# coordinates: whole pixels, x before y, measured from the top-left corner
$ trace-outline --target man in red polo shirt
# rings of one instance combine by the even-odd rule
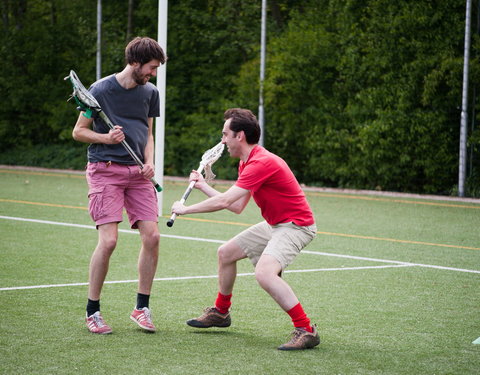
[[[230,312],[231,298],[237,271],[235,262],[248,257],[255,267],[255,276],[258,283],[279,305],[291,318],[295,328],[290,341],[277,348],[281,350],[295,350],[312,348],[318,345],[320,341],[316,326],[311,323],[298,299],[289,285],[281,277],[282,272],[317,234],[313,215],[304,193],[292,172],[284,160],[259,145],[260,129],[257,119],[250,110],[235,108],[225,111],[222,141],[226,146],[231,157],[240,159],[238,172],[239,176],[234,186],[222,194],[208,185],[201,175],[194,170],[189,179],[196,181],[195,187],[210,197],[199,203],[187,206],[176,201],[172,207],[172,212],[178,215],[216,211],[226,209],[239,214],[244,210],[251,196],[255,200],[265,220],[245,230],[218,248],[219,271],[219,289],[214,306],[206,309],[200,317],[187,321],[188,325],[198,328],[227,327],[231,324]]]

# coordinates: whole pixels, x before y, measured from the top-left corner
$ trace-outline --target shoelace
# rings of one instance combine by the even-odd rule
[[[299,329],[295,329],[291,334],[291,338],[290,343],[296,343],[302,335],[303,331]]]
[[[95,314],[94,313],[93,318],[96,324],[99,328],[101,328],[106,325],[100,315]]]
[[[217,312],[215,308],[213,307],[208,307],[204,309],[204,313],[203,316],[207,316],[211,314],[209,313],[213,313]]]
[[[144,308],[143,310],[142,308],[142,312],[137,318],[137,320],[143,324],[145,323],[152,324],[151,317],[151,313],[149,309],[148,308]]]
[[[151,313],[149,309],[145,309],[143,310],[144,318],[144,319],[148,321],[149,323],[151,320]]]

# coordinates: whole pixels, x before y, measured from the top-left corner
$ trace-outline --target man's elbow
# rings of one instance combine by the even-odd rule
[[[241,214],[243,211],[243,209],[241,208],[234,207],[230,209],[233,213],[237,214]]]
[[[72,131],[72,138],[77,141],[82,141],[81,132],[82,134],[82,129],[76,126],[75,126]]]
[[[236,214],[241,214],[243,212],[244,208],[245,207],[237,203],[234,203],[229,206],[228,205],[228,210]]]
[[[242,211],[237,212],[238,207],[234,207],[237,206],[232,202],[230,202],[225,196],[221,196],[218,202],[218,206],[219,210],[227,209],[235,213],[239,213]]]

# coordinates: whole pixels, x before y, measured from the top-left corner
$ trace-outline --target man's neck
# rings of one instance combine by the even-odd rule
[[[138,84],[132,79],[131,68],[128,64],[121,72],[116,74],[115,76],[119,84],[124,88],[128,90],[133,88],[137,86]]]
[[[247,144],[245,148],[242,153],[242,154],[240,158],[243,162],[247,162],[252,151],[257,145],[258,144],[251,144],[253,145]]]

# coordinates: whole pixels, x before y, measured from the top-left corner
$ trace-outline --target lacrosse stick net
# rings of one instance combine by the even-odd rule
[[[95,98],[84,86],[79,79],[76,73],[71,69],[69,76],[65,77],[64,80],[70,80],[73,87],[73,92],[69,100],[73,97],[80,110],[85,111],[84,116],[90,119],[93,113],[97,114],[107,125],[111,129],[115,129],[114,125],[108,117],[103,111],[97,100]],[[121,142],[122,145],[130,155],[137,165],[142,169],[144,168],[144,164],[135,153],[128,143],[125,140]],[[150,179],[158,193],[162,191],[162,187],[156,182],[154,178]]]
[[[205,179],[207,182],[213,180],[216,176],[212,170],[212,166],[221,156],[224,150],[224,144],[220,142],[214,147],[206,151],[203,155],[197,172],[201,173],[203,167]]]
[[[69,79],[73,87],[73,92],[69,100],[73,98],[81,110],[85,112],[85,117],[90,118],[94,112],[99,114],[102,110],[99,104],[95,98],[84,86],[79,79],[76,73],[71,69],[69,76],[65,77],[64,80]]]
[[[224,150],[225,145],[221,142],[215,146],[207,151],[203,154],[197,170],[198,173],[202,173],[204,170],[205,180],[210,182],[215,176],[212,171],[212,165],[219,159],[222,154]],[[196,181],[191,181],[179,202],[183,204],[187,199],[194,187]],[[170,218],[167,222],[167,226],[172,227],[174,223],[177,216],[174,212]]]

